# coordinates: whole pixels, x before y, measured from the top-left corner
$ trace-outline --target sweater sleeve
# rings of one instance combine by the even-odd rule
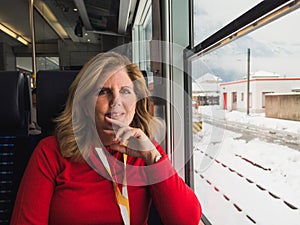
[[[54,190],[55,184],[55,179],[59,166],[56,157],[60,157],[52,150],[57,148],[56,144],[48,141],[42,140],[38,145],[34,151],[29,161],[21,182],[18,192],[10,224],[13,225],[17,224],[20,225],[47,225],[48,223],[49,210],[50,204]]]
[[[151,194],[155,205],[164,225],[196,225],[199,223],[202,213],[201,207],[199,202],[195,194],[191,188],[187,185],[177,173],[175,170],[173,174],[163,181],[151,185],[150,188]],[[163,168],[170,171],[172,166],[171,163],[166,155],[160,147],[157,149],[163,154],[163,158],[157,164],[164,163],[165,165]],[[158,173],[164,172],[160,170]]]

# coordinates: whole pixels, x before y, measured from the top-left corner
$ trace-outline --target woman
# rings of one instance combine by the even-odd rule
[[[147,101],[148,93],[143,76],[138,67],[130,62],[127,58],[116,53],[111,52],[100,54],[91,59],[82,69],[71,86],[65,109],[57,121],[55,136],[47,137],[40,142],[32,155],[20,186],[10,224],[48,224],[52,225],[119,224],[143,225],[147,223],[150,206],[153,201],[164,224],[198,224],[201,216],[201,208],[196,196],[173,169],[167,156],[157,142],[153,141],[156,121],[147,111]]]

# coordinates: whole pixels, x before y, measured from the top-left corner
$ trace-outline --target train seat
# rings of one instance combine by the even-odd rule
[[[36,88],[37,98],[37,122],[40,127],[42,132],[42,136],[47,136],[52,134],[54,130],[55,126],[53,119],[59,115],[64,108],[65,103],[67,99],[69,87],[77,75],[78,71],[38,71],[37,76]]]
[[[16,71],[0,71],[0,102],[1,106],[0,115],[0,154],[1,158],[0,163],[0,181],[1,185],[0,198],[0,224],[9,224],[11,214],[19,184],[31,153],[29,144],[28,131],[28,126],[30,105],[30,89],[28,77]]]

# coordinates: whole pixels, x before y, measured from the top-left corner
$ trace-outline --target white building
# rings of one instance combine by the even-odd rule
[[[265,95],[269,93],[283,93],[299,91],[300,87],[300,78],[294,77],[281,77],[277,74],[272,73],[264,71],[259,71],[251,75],[249,82],[250,89],[249,94],[249,112],[264,112],[265,106]],[[246,111],[247,109],[247,81],[245,78],[244,80],[234,81],[230,82],[222,83],[220,85],[221,105],[223,109],[231,110]]]
[[[192,83],[192,88],[193,100],[198,101],[200,105],[213,104],[219,104],[220,89],[219,84],[220,84],[222,80],[218,77],[210,73],[207,73],[195,80],[196,81]]]

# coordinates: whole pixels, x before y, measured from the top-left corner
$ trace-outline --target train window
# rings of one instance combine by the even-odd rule
[[[227,24],[231,21],[236,18],[249,9],[257,4],[263,0],[254,0],[256,1],[250,0],[243,1],[237,0],[221,1],[215,0],[211,1],[199,0],[194,0],[194,41],[196,45]]]
[[[134,46],[133,54],[133,58],[135,62],[139,64],[139,67],[143,70],[147,71],[148,81],[150,83],[152,82],[153,78],[153,74],[151,70],[150,59],[150,43],[152,39],[152,11],[151,13],[152,8],[150,2],[145,5],[144,4],[144,8],[139,8],[137,15],[138,18],[136,18],[132,34]]]
[[[219,48],[208,53],[194,58],[191,63],[192,69],[193,129],[194,165],[195,172],[194,177],[195,190],[202,204],[204,215],[211,224],[297,224],[299,220],[300,198],[300,173],[299,122],[300,118],[294,116],[300,103],[290,100],[300,96],[296,87],[300,87],[300,66],[299,62],[300,50],[299,30],[295,29],[300,18],[300,9],[291,12]],[[273,95],[286,104],[275,103]],[[223,3],[218,0],[218,8],[226,9],[219,6]],[[227,10],[222,10],[219,16]],[[196,26],[202,26],[199,22]]]
[[[37,71],[42,70],[59,70],[59,57],[36,57],[36,61],[37,65],[36,64]],[[28,71],[32,72],[32,57],[16,57],[16,62],[17,68],[23,69]]]

